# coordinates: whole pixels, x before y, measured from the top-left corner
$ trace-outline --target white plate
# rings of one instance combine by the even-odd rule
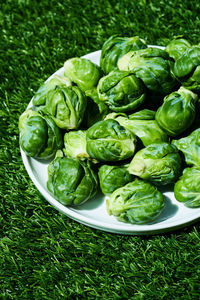
[[[166,201],[166,206],[164,210],[157,220],[154,223],[146,225],[135,225],[119,222],[114,217],[107,214],[104,196],[100,195],[89,201],[77,208],[72,208],[66,207],[53,198],[46,188],[47,176],[47,169],[48,165],[47,163],[43,163],[27,156],[21,149],[22,160],[31,179],[37,188],[47,201],[57,209],[69,217],[85,225],[105,231],[123,234],[141,235],[142,234],[146,235],[171,231],[180,228],[200,219],[200,208],[193,209],[185,207],[184,204],[177,202],[175,199],[172,191],[163,191]],[[99,65],[101,51],[97,51],[86,55],[84,57]],[[63,75],[63,68],[61,68],[50,77],[49,79],[55,75]],[[32,102],[30,102],[28,107],[32,107]]]

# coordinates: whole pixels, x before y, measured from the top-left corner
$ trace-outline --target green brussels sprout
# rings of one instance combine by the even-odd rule
[[[132,51],[124,55],[118,62],[118,66],[119,70],[129,71],[134,72],[137,77],[141,79],[149,90],[151,96],[155,96],[160,97],[164,96],[170,93],[177,83],[175,79],[172,77],[171,70],[173,63],[167,52],[158,48],[149,47],[149,48],[136,51]]]
[[[87,104],[87,100],[85,95],[78,87],[74,86],[63,88],[58,87],[54,90],[49,91],[47,96],[45,108],[43,108],[44,113],[50,114],[59,128],[66,129],[77,129],[80,125],[83,119],[85,110]]]
[[[132,156],[134,152],[135,148],[135,142],[136,144],[135,136],[130,132],[119,124],[117,121],[109,119],[110,120],[106,120],[100,121],[96,123],[86,131],[86,149],[90,157],[98,160],[99,161],[119,161],[124,160]]]
[[[146,95],[146,91],[144,86],[141,80],[136,77],[133,73],[122,71],[116,70],[109,73],[108,75],[101,78],[98,84],[97,89],[100,101],[102,101],[106,103],[112,111],[120,112],[129,111],[133,110],[139,106],[144,102]]]
[[[195,168],[188,168],[184,169],[183,174],[180,178],[176,183],[174,187],[174,193],[175,197],[179,202],[183,202],[186,206],[191,208],[200,207],[200,170],[199,170]]]
[[[35,111],[32,108],[28,109],[20,116],[19,121],[20,145],[22,149],[28,156],[33,157],[39,159],[48,160],[52,158],[55,154],[58,149],[62,148],[63,144],[61,132],[54,122],[51,117],[45,115],[41,115],[39,112]]]
[[[168,52],[169,56],[173,58],[175,60],[177,60],[187,49],[191,47],[191,44],[185,39],[180,36],[177,36],[176,38],[169,42],[170,43],[166,46],[165,51]]]
[[[150,110],[145,109],[127,116],[128,115],[117,113],[111,113],[106,116],[106,119],[112,119],[116,120],[119,124],[127,129],[139,138],[145,147],[153,143],[162,142],[167,142],[169,139],[166,133],[160,128],[155,120],[154,121],[155,112]]]
[[[184,154],[186,163],[189,165],[196,166],[198,169],[200,165],[200,128],[195,130],[192,133],[186,137],[177,140],[173,140],[172,143],[174,145]]]
[[[125,222],[129,222],[133,224],[143,224],[151,222],[155,220],[160,214],[165,206],[164,198],[161,192],[157,190],[157,188],[149,183],[138,179],[135,180],[116,190],[112,194],[108,200],[107,198],[107,210],[109,214],[114,216],[120,221]]]
[[[69,206],[74,206],[79,205],[94,197],[97,193],[98,187],[97,177],[88,161],[81,161],[77,159],[72,158],[64,157],[59,153],[53,161],[49,164],[48,169],[48,175],[47,188],[58,201],[64,205]]]
[[[99,173],[98,171],[100,186],[101,190],[104,195],[109,195],[117,189],[132,181],[134,178],[134,176],[130,174],[127,170],[127,165],[123,165],[119,166],[115,165],[115,166],[106,165],[102,165],[99,169]]]
[[[174,65],[173,68],[173,73],[178,80],[180,81],[183,86],[195,92],[200,92],[200,47],[196,46],[192,46],[194,47],[189,48],[176,60]]]
[[[127,170],[132,174],[158,185],[164,185],[172,183],[176,181],[180,174],[181,164],[181,159],[178,150],[175,146],[168,143],[156,143],[148,146],[142,149],[136,153],[131,162]]]
[[[129,38],[125,37],[119,37],[115,35],[113,36],[112,36],[103,44],[102,49],[100,61],[100,65],[105,74],[107,74],[116,69],[117,69],[117,63],[120,57],[121,57],[130,51],[135,51],[140,49],[147,48],[146,42],[137,36]]]
[[[172,93],[164,98],[164,101],[161,107],[158,108],[155,118],[159,126],[170,136],[174,136],[178,135],[183,132],[190,127],[193,122],[195,118],[195,103],[198,99],[198,96],[191,91],[183,87],[182,87],[177,91]]]
[[[83,122],[86,127],[87,128],[91,127],[94,124],[99,121],[103,120],[104,118],[109,112],[110,111],[107,105],[103,102],[99,100],[99,98],[98,93],[96,88],[94,88],[92,89],[85,92],[85,93],[87,97],[87,106],[86,108],[84,117]]]
[[[65,148],[63,150],[64,154],[68,157],[70,157],[82,159],[89,158],[89,156],[86,150],[86,131],[80,130],[76,131],[72,131],[65,133],[64,138],[64,146]]]
[[[51,90],[53,90],[58,86],[62,87],[66,87],[71,86],[71,82],[67,77],[55,75],[50,79],[45,82],[38,90],[35,94],[33,98],[32,102],[34,106],[38,106],[45,105],[48,92]]]
[[[75,57],[75,58],[68,59],[64,64],[64,75],[66,76],[73,82],[83,91],[89,90],[96,86],[101,76],[101,71],[99,66],[93,63],[89,60],[88,59]]]

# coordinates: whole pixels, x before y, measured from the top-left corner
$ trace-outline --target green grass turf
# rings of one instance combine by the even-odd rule
[[[182,34],[193,43],[200,42],[199,31],[200,17],[200,2],[195,0],[187,1],[158,0],[148,1],[93,1],[17,0],[1,1],[0,20],[0,72],[1,76],[0,93],[0,165],[0,295],[0,299],[185,299],[198,299],[200,294],[199,281],[199,248],[200,242],[199,223],[176,232],[146,237],[111,234],[89,228],[74,221],[58,212],[45,201],[31,181],[23,165],[20,155],[18,143],[18,117],[23,112],[39,85],[61,66],[68,57],[79,56],[101,48],[103,43],[110,35],[115,33],[124,36],[138,35],[146,40],[150,44],[166,45],[173,36]]]

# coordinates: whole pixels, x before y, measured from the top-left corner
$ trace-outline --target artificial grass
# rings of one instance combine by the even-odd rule
[[[112,34],[118,34],[122,36],[131,36],[138,35],[150,44],[166,45],[172,37],[182,34],[193,43],[199,43],[199,25],[200,5],[199,1],[136,1],[126,0],[118,2],[114,1],[48,1],[8,0],[1,3],[0,20],[1,31],[0,40],[0,72],[1,76],[0,95],[0,115],[1,119],[0,132],[0,211],[0,299],[197,299],[200,293],[199,282],[199,248],[200,242],[199,223],[172,233],[149,236],[129,236],[107,233],[87,227],[74,221],[63,215],[50,206],[33,185],[22,163],[18,143],[18,118],[25,109],[34,93],[42,82],[63,65],[67,58],[78,56],[100,49],[104,41]]]

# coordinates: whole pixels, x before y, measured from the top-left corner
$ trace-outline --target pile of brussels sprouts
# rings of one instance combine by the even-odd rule
[[[19,118],[20,143],[22,150],[29,156],[42,161],[49,160],[47,189],[62,205],[73,206],[79,205],[91,199],[100,191],[107,196],[107,210],[109,214],[114,216],[120,221],[135,224],[142,224],[154,221],[162,211],[165,206],[165,199],[159,188],[168,185],[173,186],[176,199],[191,208],[200,207],[200,118],[198,94],[200,93],[200,46],[194,46],[182,37],[178,37],[171,41],[164,50],[154,47],[147,47],[146,42],[137,36],[131,38],[112,36],[103,44],[100,61],[100,67],[86,59],[77,57],[69,59],[64,63],[64,72],[62,76],[55,75],[43,84],[35,94],[32,101],[33,106],[25,111]]]

